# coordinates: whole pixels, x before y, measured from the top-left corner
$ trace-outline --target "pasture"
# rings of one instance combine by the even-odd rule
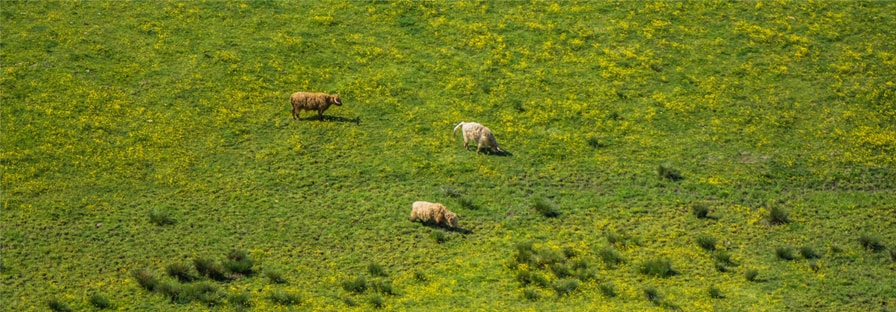
[[[4,1],[0,7],[0,171],[0,311],[88,310],[434,311],[710,311],[896,311],[896,148],[896,1],[708,1],[686,2],[586,1],[565,2],[271,1]],[[461,120],[489,126],[504,152],[478,155],[450,133]],[[339,93],[344,106],[330,106],[322,120],[306,111],[298,121],[291,118],[290,94],[297,91]],[[460,216],[457,230],[408,222],[412,201],[440,202]]]

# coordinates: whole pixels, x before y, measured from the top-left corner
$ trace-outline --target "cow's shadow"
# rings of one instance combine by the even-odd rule
[[[361,117],[349,118],[338,116],[323,115],[321,118],[316,115],[305,117],[301,117],[297,120],[302,121],[320,121],[337,122],[350,123],[354,123],[359,126],[361,122]]]
[[[481,150],[480,149],[480,154],[482,154],[488,156],[508,157],[512,157],[513,155],[514,154],[508,151],[494,151],[490,149],[485,148]],[[475,147],[471,148],[466,149],[470,150],[475,152]]]
[[[474,233],[473,232],[472,230],[471,230],[458,227],[453,228],[448,226],[436,224],[431,222],[421,222],[422,226],[428,227],[433,229],[442,230],[447,232],[451,232],[463,234],[465,235]]]

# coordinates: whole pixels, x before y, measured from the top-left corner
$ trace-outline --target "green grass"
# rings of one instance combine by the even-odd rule
[[[75,311],[94,309],[89,295],[104,293],[117,309],[156,311],[204,310],[234,300],[236,310],[347,310],[346,295],[362,310],[378,306],[386,310],[520,310],[633,311],[657,309],[642,293],[647,286],[660,290],[665,305],[685,310],[862,311],[895,305],[896,286],[878,281],[896,279],[892,256],[896,182],[896,3],[889,1],[751,2],[729,1],[667,2],[538,2],[144,1],[37,2],[3,2],[0,59],[0,247],[0,297],[5,311],[47,309],[51,299]],[[460,216],[460,228],[442,231],[447,239],[431,236],[431,229],[408,221],[412,201],[439,201]],[[478,155],[464,149],[451,128],[461,121],[478,121],[492,129],[505,154]],[[339,93],[345,105],[331,107],[320,122],[307,111],[298,122],[290,117],[289,94],[300,91]],[[778,261],[775,246],[814,246],[822,259]],[[654,259],[668,259],[678,274],[664,279],[641,274],[642,265]],[[361,294],[342,289],[342,282],[366,275],[368,288],[387,281],[393,295],[368,289]],[[192,262],[190,283],[166,273],[167,265]],[[716,238],[713,254],[693,246],[696,233]],[[289,283],[271,283],[266,268],[282,268]],[[577,279],[575,290],[555,300],[556,288]],[[288,306],[270,298],[291,293],[302,301]],[[387,268],[387,279],[367,273],[371,262]],[[725,293],[722,300],[706,295],[710,284]],[[715,258],[720,249],[736,260],[737,266]],[[517,254],[519,242],[531,242],[530,254]],[[556,214],[537,210],[539,195]],[[529,283],[522,287],[517,272],[529,272]],[[526,298],[526,288],[538,293],[540,300]],[[613,285],[611,298],[606,296],[600,285]],[[747,280],[749,270],[756,270],[758,282]],[[778,207],[786,219],[771,216]]]

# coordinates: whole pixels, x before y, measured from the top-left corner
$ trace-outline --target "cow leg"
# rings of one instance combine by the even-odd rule
[[[322,121],[323,119],[323,113],[322,115],[323,111],[321,110],[318,111],[319,119],[320,120]]]

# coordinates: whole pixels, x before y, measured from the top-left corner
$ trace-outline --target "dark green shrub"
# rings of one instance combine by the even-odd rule
[[[95,293],[89,297],[89,303],[98,309],[107,309],[112,307],[112,305],[110,299],[106,296],[101,294]]]
[[[601,292],[604,296],[610,298],[618,296],[615,290],[615,285],[611,283],[601,283],[598,287]]]
[[[286,282],[286,281],[281,271],[276,269],[267,269],[265,272],[265,276],[273,283],[278,284],[282,284]]]
[[[536,211],[545,217],[551,218],[558,217],[559,213],[556,206],[548,199],[539,197],[534,200],[533,207]]]
[[[240,293],[233,294],[227,299],[233,307],[238,310],[245,309],[251,307],[251,301],[249,295],[245,291]]]
[[[149,291],[155,291],[158,287],[160,282],[152,273],[145,270],[140,270],[133,273],[133,276],[140,286],[145,289]]]
[[[247,252],[243,250],[234,249],[227,254],[227,257],[223,264],[224,268],[229,272],[234,274],[243,275],[249,275],[252,273],[252,269],[254,265],[254,260],[250,258]]]
[[[374,295],[370,297],[369,301],[372,306],[377,309],[380,309],[386,306],[383,298],[378,294],[374,294]]]
[[[515,245],[515,252],[514,259],[517,264],[530,264],[534,263],[534,259],[536,254],[532,242],[522,242]]]
[[[599,139],[595,136],[591,136],[586,139],[586,144],[592,148],[596,149],[607,146],[606,145],[606,144],[601,143]]]
[[[179,263],[170,264],[166,267],[166,271],[168,275],[182,282],[188,282],[193,280],[194,278],[190,271],[190,266]]]
[[[580,282],[575,279],[564,279],[566,280],[561,280],[554,283],[553,287],[556,292],[558,297],[566,296],[578,289]]]
[[[549,268],[554,274],[557,278],[564,278],[568,277],[572,275],[572,273],[567,264],[566,264],[562,262],[554,262],[549,265]]]
[[[215,280],[222,281],[227,279],[226,273],[224,267],[212,260],[205,258],[196,258],[193,262],[196,269],[199,274],[208,278]]]
[[[662,298],[658,291],[655,287],[649,286],[643,289],[644,294],[647,299],[656,305],[661,305],[662,303]]]
[[[351,297],[346,297],[344,298],[343,299],[343,303],[350,307],[354,307],[358,305]]]
[[[299,304],[301,303],[301,299],[299,295],[292,293],[280,290],[276,290],[271,293],[269,297],[271,301],[277,304],[286,306]]]
[[[541,287],[545,287],[549,286],[549,282],[547,278],[541,274],[537,272],[532,272],[530,276],[532,285],[533,284]]]
[[[363,293],[367,288],[367,284],[366,279],[362,276],[358,276],[357,278],[345,281],[342,282],[342,286],[344,290],[351,292],[358,293]]]
[[[794,260],[796,257],[792,248],[788,247],[784,246],[786,247],[778,247],[775,249],[775,253],[778,258],[784,260],[791,261],[789,260]]]
[[[755,269],[750,269],[745,272],[745,277],[747,281],[749,281],[753,282],[758,281],[758,279],[759,271]]]
[[[813,272],[816,272],[820,270],[821,269],[821,265],[815,260],[813,259],[811,259],[808,261],[809,267]]]
[[[69,312],[73,310],[64,302],[56,298],[52,298],[47,301],[48,308],[52,311],[57,312]]]
[[[657,171],[658,176],[662,180],[666,180],[675,182],[678,181],[683,180],[683,177],[678,169],[673,168],[670,164],[662,164],[658,166]]]
[[[667,259],[654,259],[646,262],[642,264],[640,271],[643,274],[647,275],[651,275],[659,277],[669,277],[674,275],[677,273],[672,269],[671,262]]]
[[[447,237],[444,233],[444,232],[437,230],[432,230],[434,231],[430,232],[430,236],[435,242],[439,244],[443,243],[447,241]]]
[[[372,262],[368,265],[368,271],[372,276],[383,277],[387,276],[387,274],[384,268],[380,265],[376,263]]]
[[[808,246],[804,246],[800,248],[800,253],[804,259],[816,259],[821,257],[812,247]]]
[[[769,212],[768,218],[767,218],[770,224],[777,225],[782,224],[786,224],[791,222],[789,218],[789,212],[784,208],[777,205],[772,205]]]
[[[728,268],[726,264],[720,262],[716,262],[715,265],[716,270],[719,272],[723,273],[728,272]]]
[[[722,250],[716,250],[713,254],[713,258],[719,263],[726,265],[736,266],[736,265],[731,258],[731,254],[726,251]]]
[[[428,276],[422,271],[416,271],[415,270],[414,277],[417,281],[424,282],[428,280]]]
[[[625,263],[625,259],[619,253],[615,248],[607,246],[601,249],[598,253],[598,255],[601,259],[607,266],[612,268],[620,264]]]
[[[692,212],[697,218],[702,219],[708,218],[710,210],[708,205],[704,204],[696,204],[692,206]]]
[[[888,251],[888,253],[890,257],[893,262],[896,262],[896,248],[889,248]]]
[[[540,299],[541,296],[539,292],[535,289],[530,288],[526,288],[523,292],[523,297],[528,300],[532,301],[536,301]]]
[[[392,286],[392,282],[390,281],[375,281],[371,283],[371,288],[378,293],[388,295],[395,295],[395,293]]]
[[[698,246],[707,251],[714,251],[716,248],[716,240],[714,237],[707,235],[701,235],[696,238],[696,242]]]
[[[711,298],[719,299],[724,298],[724,296],[721,291],[720,289],[715,286],[710,286],[709,290],[709,294]]]
[[[161,226],[170,225],[175,223],[175,220],[167,210],[154,209],[149,212],[149,220],[154,224]]]
[[[863,248],[870,251],[875,252],[884,251],[885,247],[881,242],[880,237],[870,234],[864,233],[866,234],[862,234],[859,238],[859,242]]]
[[[225,295],[218,291],[217,287],[210,283],[202,282],[195,284],[189,284],[183,286],[185,294],[189,299],[198,301],[208,306],[214,306],[219,304]]]
[[[465,209],[474,210],[478,209],[478,205],[477,207],[474,202],[471,199],[464,197],[458,199],[459,206]]]
[[[158,292],[165,296],[169,298],[172,303],[184,304],[188,303],[192,300],[188,292],[182,284],[175,282],[168,281],[170,282],[161,282],[157,288]]]

